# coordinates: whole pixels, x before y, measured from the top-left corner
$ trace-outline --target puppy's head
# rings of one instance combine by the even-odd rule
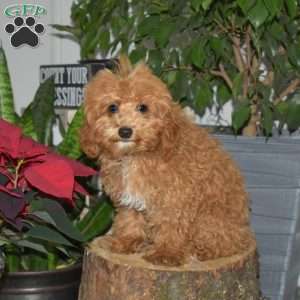
[[[108,156],[112,158],[118,158],[139,153],[157,151],[168,152],[174,141],[178,129],[178,125],[176,121],[176,115],[179,110],[176,104],[172,101],[170,93],[164,83],[151,73],[151,71],[143,64],[139,64],[133,69],[129,62],[123,59],[120,63],[119,69],[115,74],[108,70],[100,71],[86,87],[84,107],[85,109],[85,123],[81,131],[81,142],[82,148],[89,157],[96,158],[102,155]]]

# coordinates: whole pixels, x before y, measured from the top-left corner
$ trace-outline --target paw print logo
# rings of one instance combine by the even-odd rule
[[[8,23],[5,28],[5,31],[9,34],[11,34],[11,45],[14,47],[18,47],[24,44],[26,44],[32,47],[34,47],[38,45],[39,41],[39,35],[43,33],[45,30],[44,25],[40,23],[36,23],[35,19],[32,17],[27,17],[26,20],[24,18],[20,17],[16,17],[13,23]]]

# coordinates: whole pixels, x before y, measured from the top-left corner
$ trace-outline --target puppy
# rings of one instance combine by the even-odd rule
[[[84,107],[85,113],[85,121],[81,131],[81,142],[82,148],[88,156],[99,161],[103,186],[105,191],[111,198],[117,210],[111,235],[106,237],[111,251],[122,253],[143,252],[145,259],[155,264],[174,265],[184,264],[192,257],[202,261],[234,255],[248,248],[254,238],[249,226],[249,218],[248,201],[242,177],[235,164],[214,138],[210,137],[206,131],[193,124],[184,114],[180,106],[174,102],[165,84],[151,72],[145,64],[141,63],[132,67],[127,59],[121,58],[118,70],[114,73],[108,70],[100,71],[86,87]]]

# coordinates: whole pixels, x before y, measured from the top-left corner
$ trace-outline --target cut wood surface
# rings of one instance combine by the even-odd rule
[[[112,253],[109,251],[99,247],[100,238],[91,243],[87,249],[84,257],[83,272],[80,290],[79,300],[236,300],[261,300],[259,287],[256,248],[254,242],[248,250],[240,254],[224,258],[202,262],[193,259],[187,264],[177,267],[170,267],[153,265],[146,261],[142,258],[143,254],[137,254],[127,255]]]

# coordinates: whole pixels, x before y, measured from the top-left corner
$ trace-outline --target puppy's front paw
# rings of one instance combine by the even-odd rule
[[[175,266],[179,266],[184,264],[185,262],[184,254],[181,252],[161,250],[156,250],[155,252],[148,254],[146,254],[143,258],[147,261],[151,263],[156,265]]]

